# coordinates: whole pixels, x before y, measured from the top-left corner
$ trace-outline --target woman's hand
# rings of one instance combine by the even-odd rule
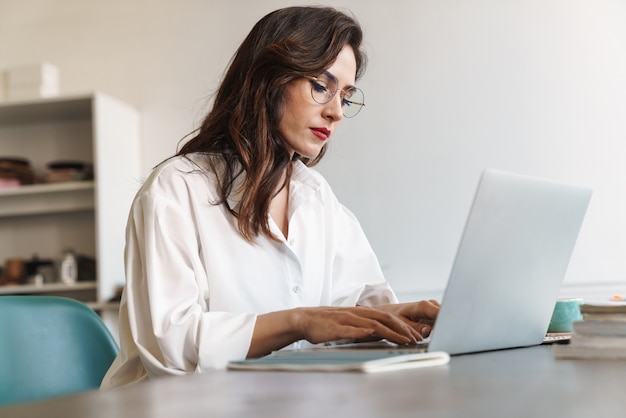
[[[423,327],[428,326],[428,333],[438,311],[438,304],[434,302],[421,302],[414,304],[382,305],[374,307],[357,306],[353,307],[306,307],[258,315],[249,351],[247,357],[259,357],[303,339],[315,344],[345,339],[362,340],[377,340],[384,339],[400,345],[414,344],[424,338]]]
[[[420,340],[429,336],[439,311],[440,307],[440,303],[435,300],[427,300],[409,303],[378,305],[374,308],[391,313],[403,319],[404,322],[419,333],[421,337]]]
[[[302,308],[296,310],[295,323],[297,328],[302,333],[303,339],[315,344],[343,339],[370,340],[386,339],[399,345],[413,344],[422,339],[420,333],[400,316],[389,310],[360,306],[355,307],[336,307]]]

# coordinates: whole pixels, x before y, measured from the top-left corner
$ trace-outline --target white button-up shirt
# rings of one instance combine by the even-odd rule
[[[322,175],[296,161],[289,188],[289,238],[285,238],[276,224],[269,218],[271,230],[281,242],[259,235],[253,244],[242,238],[237,229],[237,219],[222,205],[212,204],[217,200],[215,175],[200,169],[204,158],[200,153],[169,159],[154,170],[135,197],[128,221],[125,255],[126,285],[120,308],[120,352],[103,381],[102,388],[117,386],[159,375],[193,373],[225,367],[230,360],[245,358],[249,349],[257,314],[306,306],[349,306],[396,302],[396,298],[384,278],[374,253],[354,215],[341,205]],[[227,203],[236,210],[240,198],[237,187]]]

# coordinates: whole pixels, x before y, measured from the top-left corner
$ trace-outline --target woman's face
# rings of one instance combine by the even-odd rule
[[[283,113],[278,126],[287,143],[288,150],[291,155],[295,152],[304,157],[312,159],[316,157],[337,127],[343,116],[341,93],[338,91],[335,95],[327,104],[319,104],[314,101],[311,91],[313,81],[305,78],[292,81],[287,87]],[[338,88],[345,91],[354,86],[356,73],[356,61],[354,53],[351,47],[346,45],[341,51],[332,65],[325,70],[338,80]]]

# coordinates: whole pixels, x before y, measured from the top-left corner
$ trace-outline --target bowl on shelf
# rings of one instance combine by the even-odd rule
[[[43,179],[45,183],[52,183],[72,181],[93,180],[93,165],[90,163],[78,161],[55,161],[47,164],[47,170]]]
[[[0,156],[0,186],[13,187],[17,185],[32,184],[35,182],[35,174],[31,167],[29,160],[23,158],[17,157]]]

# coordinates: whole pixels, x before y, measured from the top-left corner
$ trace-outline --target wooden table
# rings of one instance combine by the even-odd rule
[[[140,384],[130,388],[100,392],[96,391],[43,402],[0,409],[0,418],[20,417],[71,418],[75,417],[118,418],[160,417],[166,418],[215,417],[256,417],[260,418],[305,417],[505,417],[576,417],[593,418],[626,416],[626,362],[612,361],[554,360],[550,345],[452,357],[449,365],[375,374],[222,371],[191,376],[166,378]]]

